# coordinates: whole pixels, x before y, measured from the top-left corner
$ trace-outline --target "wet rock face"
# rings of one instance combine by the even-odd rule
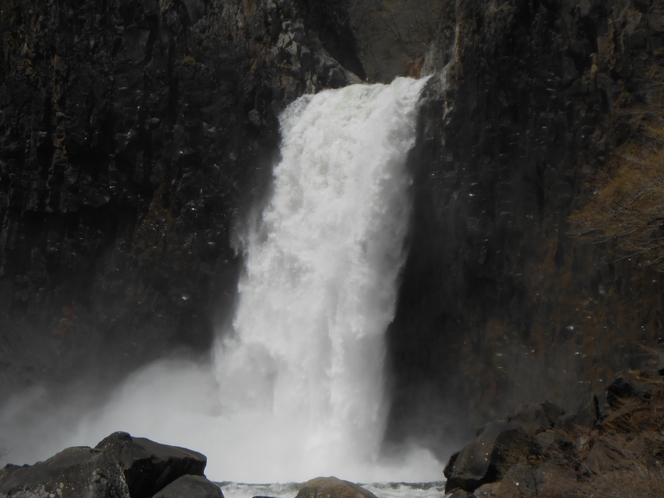
[[[232,308],[240,263],[232,242],[234,230],[247,216],[249,206],[262,196],[279,143],[277,113],[302,93],[344,85],[356,79],[330,55],[362,74],[352,46],[354,41],[337,2],[275,0],[81,1],[65,5],[57,2],[1,0],[0,17],[3,39],[0,57],[0,232],[0,369],[18,389],[37,379],[66,379],[72,372],[98,370],[110,376],[182,346],[202,352],[210,347],[215,322]]]
[[[663,41],[662,2],[527,1],[483,2],[449,2],[439,37],[429,54],[423,70],[437,73],[428,86],[421,114],[419,140],[412,156],[414,208],[411,243],[395,319],[387,335],[395,389],[389,434],[396,439],[411,437],[443,441],[470,437],[474,427],[518,404],[545,397],[572,408],[581,377],[598,386],[638,352],[625,346],[627,341],[651,344],[661,339],[662,283],[660,275],[626,261],[616,261],[607,248],[583,243],[569,235],[568,215],[587,200],[594,185],[584,183],[605,167],[614,152],[634,131],[622,112],[649,100],[645,75],[658,59]],[[466,425],[468,433],[462,434],[456,428]]]

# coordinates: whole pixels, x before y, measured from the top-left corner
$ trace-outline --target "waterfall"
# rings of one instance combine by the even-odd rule
[[[410,212],[408,189],[411,180],[406,168],[406,158],[415,141],[416,105],[425,80],[397,79],[390,85],[355,85],[300,98],[281,116],[282,160],[274,169],[274,192],[258,226],[246,238],[246,274],[239,284],[240,299],[234,322],[234,337],[219,344],[217,359],[223,413],[252,424],[234,426],[246,430],[244,442],[251,438],[271,442],[253,451],[271,454],[264,464],[275,471],[266,473],[265,479],[299,478],[353,467],[375,464],[387,412],[382,371],[385,353],[384,332],[393,318],[399,273],[405,258],[404,243]],[[295,465],[298,475],[289,475]]]
[[[73,395],[52,405],[41,391],[31,391],[0,410],[2,426],[17,428],[4,432],[4,441],[10,442],[12,460],[21,463],[47,458],[68,445],[94,445],[113,431],[122,430],[165,443],[188,447],[208,455],[207,477],[218,481],[271,482],[304,481],[323,474],[358,481],[427,481],[440,479],[441,465],[426,451],[413,452],[405,461],[387,463],[378,457],[388,404],[383,384],[384,332],[393,317],[399,272],[405,259],[404,241],[410,212],[406,158],[415,140],[417,102],[425,81],[400,78],[390,85],[357,85],[303,97],[291,105],[281,117],[282,161],[275,166],[273,194],[257,225],[244,233],[246,273],[239,283],[240,297],[232,331],[220,334],[213,365],[168,359],[150,365],[130,376],[101,407]]]

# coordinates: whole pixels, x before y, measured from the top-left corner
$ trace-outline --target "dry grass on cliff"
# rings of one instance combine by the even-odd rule
[[[578,488],[582,496],[601,498],[653,498],[664,497],[664,402],[660,392],[651,403],[644,403],[637,400],[628,401],[603,423],[594,443],[601,442],[611,459],[592,463],[587,457],[579,469],[582,475]]]
[[[619,156],[620,164],[612,178],[598,190],[589,204],[569,218],[576,236],[598,243],[615,243],[614,250],[617,258],[639,258],[658,271],[664,271],[664,150],[658,150],[649,154],[639,156],[625,151]]]
[[[613,158],[592,182],[599,185],[587,204],[576,211],[569,219],[573,235],[594,243],[606,243],[617,259],[634,259],[658,271],[664,271],[664,82],[664,68],[656,67],[647,74],[642,85],[646,102],[638,105],[631,103],[632,98],[628,95],[624,98],[623,107],[616,112],[616,122],[621,122],[622,130],[630,135],[627,141],[615,151]]]

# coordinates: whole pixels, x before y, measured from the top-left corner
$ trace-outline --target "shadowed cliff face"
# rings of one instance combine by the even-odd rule
[[[395,397],[391,415],[391,439],[421,438],[434,446],[469,436],[476,425],[512,410],[518,403],[548,399],[570,406],[591,389],[599,390],[607,376],[648,350],[627,343],[652,344],[662,340],[662,284],[661,275],[631,261],[617,261],[608,247],[584,244],[570,236],[567,219],[571,212],[586,201],[594,186],[585,182],[604,168],[618,146],[631,138],[639,124],[629,119],[629,107],[648,103],[653,93],[647,74],[658,63],[664,39],[663,2],[525,1],[499,2],[462,1],[447,5],[443,26],[425,64],[425,72],[446,69],[430,82],[420,120],[420,137],[411,163],[416,176],[411,250],[403,278],[396,319],[388,332]]]
[[[80,372],[112,376],[180,348],[200,353],[208,351],[216,324],[231,317],[241,259],[234,251],[237,227],[250,221],[268,187],[270,166],[278,153],[278,112],[301,94],[357,81],[344,67],[363,77],[343,2],[303,0],[0,1],[0,221],[0,393],[20,389],[37,380],[65,381]],[[594,192],[594,175],[607,169],[618,148],[636,139],[639,125],[628,111],[653,99],[651,69],[659,65],[664,43],[664,2],[572,0],[510,0],[502,2],[460,1],[442,3],[442,25],[423,70],[437,73],[428,86],[420,118],[418,144],[412,155],[414,209],[408,262],[405,268],[396,317],[388,333],[393,405],[390,416],[389,443],[417,438],[437,448],[469,435],[476,425],[507,412],[520,402],[548,399],[568,406],[662,338],[662,277],[634,261],[615,260],[609,247],[584,244],[569,235],[568,216]]]
[[[211,345],[215,320],[231,315],[240,260],[233,249],[233,231],[264,192],[279,142],[277,113],[302,93],[344,85],[354,79],[326,50],[361,75],[363,69],[354,54],[354,38],[340,16],[344,12],[338,2],[254,0],[29,1],[1,0],[0,21],[3,36],[0,63],[0,364],[6,390],[18,389],[35,380],[67,378],[78,372],[103,372],[111,376],[181,347],[203,352]]]

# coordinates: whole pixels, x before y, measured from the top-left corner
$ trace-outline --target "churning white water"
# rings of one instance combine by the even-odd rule
[[[412,451],[399,462],[384,462],[378,455],[388,409],[383,377],[384,333],[393,317],[399,272],[405,259],[404,242],[410,210],[408,187],[411,180],[404,164],[415,139],[417,102],[425,81],[399,78],[390,85],[357,85],[304,97],[290,106],[281,118],[282,160],[275,168],[273,194],[258,223],[245,233],[246,273],[239,284],[240,297],[232,331],[222,331],[213,365],[194,365],[181,361],[163,361],[144,368],[118,389],[106,405],[81,416],[78,405],[66,402],[56,408],[45,405],[37,392],[0,411],[2,427],[19,427],[16,444],[4,437],[13,452],[8,458],[16,463],[33,462],[74,444],[93,445],[113,431],[122,430],[162,442],[189,447],[208,455],[207,477],[220,481],[267,482],[301,482],[323,474],[358,481],[435,481],[441,478],[441,465],[425,450]]]
[[[404,242],[410,210],[406,158],[415,141],[416,105],[425,80],[400,79],[389,85],[357,85],[300,98],[281,116],[282,160],[274,171],[274,193],[259,225],[248,235],[246,275],[239,284],[240,300],[234,324],[235,336],[221,344],[218,359],[223,411],[243,420],[252,417],[245,440],[259,435],[258,441],[270,441],[252,449],[260,454],[265,480],[294,479],[341,470],[365,475],[375,463],[384,428],[386,409],[382,372],[385,354],[384,333],[393,317],[398,275],[404,260]],[[250,474],[238,467],[237,474]]]

